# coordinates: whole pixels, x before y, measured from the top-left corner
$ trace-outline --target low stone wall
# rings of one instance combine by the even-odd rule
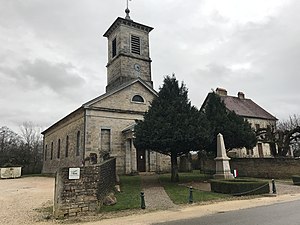
[[[57,172],[56,177],[55,184],[54,207],[54,215],[56,218],[74,216],[80,215],[85,213],[89,211],[94,211],[100,207],[105,196],[114,189],[115,184],[116,180],[116,159],[114,158],[97,165],[89,166],[80,168],[80,175],[79,179],[69,179],[69,168],[62,168]]]
[[[238,171],[238,175],[244,177],[249,177],[270,178],[291,178],[292,175],[300,175],[300,160],[292,158],[232,158],[229,162],[232,170],[236,169]],[[205,160],[201,160],[200,165],[200,170],[205,173],[214,174],[215,172],[215,161],[212,159],[207,159]]]

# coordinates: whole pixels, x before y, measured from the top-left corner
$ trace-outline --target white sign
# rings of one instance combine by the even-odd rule
[[[69,168],[69,179],[79,179],[80,177],[80,168]]]

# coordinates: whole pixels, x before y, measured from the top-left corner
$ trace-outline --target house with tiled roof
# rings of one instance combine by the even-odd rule
[[[252,100],[248,98],[246,98],[244,92],[238,92],[237,96],[229,96],[226,89],[220,88],[216,88],[215,93],[220,96],[221,101],[223,101],[225,105],[228,110],[233,111],[238,115],[242,117],[250,123],[253,129],[257,130],[261,128],[267,128],[268,126],[275,127],[276,125],[277,118],[268,112]],[[259,158],[268,157],[272,157],[269,144],[265,143],[260,140],[259,139],[257,145],[252,149],[248,150],[244,148],[242,149],[233,149],[227,154],[232,157],[236,157],[240,158],[247,157],[261,157]],[[206,104],[208,97],[207,97],[202,106]]]

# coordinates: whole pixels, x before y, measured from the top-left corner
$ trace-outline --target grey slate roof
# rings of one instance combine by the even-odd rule
[[[233,111],[237,114],[244,117],[258,118],[263,119],[273,120],[277,120],[277,118],[272,115],[254,102],[250,99],[245,98],[243,99],[233,96],[220,96],[221,100],[224,101],[225,106],[228,110]]]

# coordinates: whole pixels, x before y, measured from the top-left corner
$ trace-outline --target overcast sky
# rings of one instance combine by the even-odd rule
[[[162,83],[164,76],[175,73],[177,78],[185,83],[189,90],[189,96],[193,105],[200,107],[209,91],[218,87],[226,88],[229,95],[236,95],[239,90],[279,119],[286,119],[289,115],[300,114],[300,96],[299,92],[300,76],[300,1],[294,0],[176,0],[132,0],[129,4],[131,19],[155,28],[150,34],[150,53],[152,60],[152,76],[156,91]],[[104,93],[106,84],[107,41],[102,35],[117,17],[125,17],[126,0],[0,0],[0,126],[7,126],[19,133],[18,127],[25,121],[31,121],[45,128],[51,125],[86,102]]]

